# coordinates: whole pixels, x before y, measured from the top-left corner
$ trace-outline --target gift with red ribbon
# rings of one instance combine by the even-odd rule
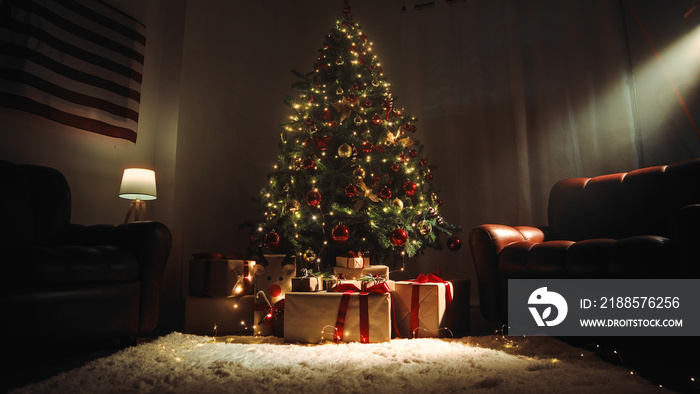
[[[392,293],[395,310],[395,325],[398,337],[408,338],[427,337],[448,337],[452,335],[449,329],[451,324],[452,312],[453,287],[451,283],[442,279],[438,272],[425,275],[421,274],[413,281],[395,281],[395,289]]]
[[[391,340],[391,300],[390,289],[386,283],[381,283],[362,290],[352,283],[342,283],[334,287],[334,291],[310,293],[287,293],[285,307],[285,342],[294,342],[317,343],[324,341],[373,343]]]
[[[385,265],[370,265],[363,268],[350,268],[338,266],[333,267],[333,274],[338,277],[342,276],[346,279],[358,279],[364,276],[370,275],[384,278],[385,279],[389,279],[389,267]]]
[[[341,256],[336,256],[336,266],[356,269],[369,267],[370,258],[366,256],[363,256],[361,252],[355,253],[351,251],[346,254]]]

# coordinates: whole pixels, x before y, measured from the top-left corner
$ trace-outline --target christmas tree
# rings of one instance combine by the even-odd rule
[[[253,245],[265,251],[296,256],[302,266],[320,262],[331,266],[336,256],[352,252],[371,257],[373,264],[382,263],[387,256],[398,255],[410,257],[421,253],[426,247],[441,248],[440,235],[444,234],[450,249],[457,250],[461,243],[453,233],[459,231],[459,227],[447,223],[438,213],[441,202],[437,195],[433,180],[434,167],[423,157],[423,146],[410,136],[416,131],[416,119],[397,107],[378,57],[372,52],[372,45],[360,26],[352,20],[349,7],[346,1],[343,8],[344,16],[326,37],[313,71],[307,74],[295,73],[300,79],[292,86],[299,91],[298,95],[284,99],[292,112],[289,121],[282,124],[280,152],[274,172],[268,175],[268,183],[259,196],[261,215],[251,238]]]

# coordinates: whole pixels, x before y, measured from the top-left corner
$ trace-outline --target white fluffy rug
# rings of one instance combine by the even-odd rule
[[[238,336],[217,338],[173,333],[148,343],[125,349],[111,356],[90,362],[83,367],[15,391],[21,393],[116,393],[133,392],[156,393],[178,392],[189,393],[375,393],[439,393],[476,392],[500,393],[547,392],[581,392],[588,393],[629,392],[640,393],[665,391],[621,367],[615,367],[598,359],[594,353],[585,352],[549,337],[510,337],[488,336],[457,339],[405,339],[377,344],[361,344],[357,343],[310,345],[285,344],[281,339],[270,337],[248,337]]]

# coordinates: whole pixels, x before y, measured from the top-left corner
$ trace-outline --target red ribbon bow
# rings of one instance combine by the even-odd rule
[[[343,293],[340,302],[335,329],[335,341],[338,342],[342,341],[344,333],[344,328],[350,297],[354,294],[359,293],[360,315],[360,339],[361,343],[369,343],[369,327],[368,294],[385,294],[391,292],[386,282],[374,285],[364,290],[361,290],[351,283],[342,283],[335,287],[333,291]]]
[[[260,311],[266,311],[265,315],[262,320],[257,324],[262,325],[270,325],[273,318],[278,317],[284,310],[284,299],[281,299],[272,306],[267,305],[263,304],[255,304],[255,310]]]

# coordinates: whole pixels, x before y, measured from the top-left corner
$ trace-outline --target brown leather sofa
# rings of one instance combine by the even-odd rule
[[[548,225],[539,227],[486,224],[474,228],[470,234],[469,243],[478,281],[481,313],[487,320],[507,322],[507,279],[545,278],[700,278],[700,158],[668,165],[649,167],[632,171],[589,178],[572,178],[559,181],[550,191],[548,207]]]
[[[2,220],[0,238],[0,309],[2,313],[2,337],[8,340],[39,339],[44,343],[83,343],[119,339],[132,343],[138,336],[155,329],[158,321],[159,300],[162,278],[171,247],[171,234],[166,226],[158,222],[139,222],[116,225],[95,225],[89,226],[70,224],[71,206],[71,192],[65,177],[55,169],[33,165],[17,165],[0,160],[0,209]]]

